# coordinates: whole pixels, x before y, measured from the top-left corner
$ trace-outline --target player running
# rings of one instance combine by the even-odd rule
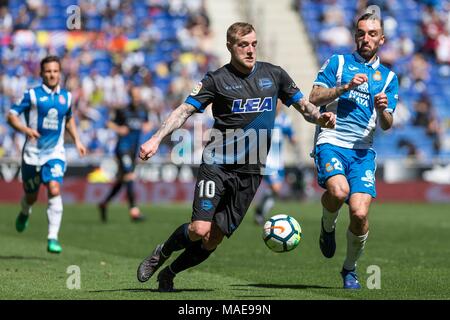
[[[47,215],[48,219],[48,237],[47,250],[51,253],[61,253],[62,247],[58,240],[58,234],[62,220],[63,206],[61,195],[61,187],[66,166],[64,143],[65,128],[73,139],[80,156],[86,155],[86,149],[79,139],[74,118],[72,114],[72,95],[67,90],[60,88],[61,64],[59,58],[55,56],[48,56],[41,61],[40,65],[43,84],[27,91],[19,104],[13,105],[8,114],[8,123],[16,130],[26,135],[26,140],[23,147],[21,172],[25,194],[21,201],[21,211],[16,220],[16,230],[21,233],[26,229],[32,209],[32,205],[36,202],[41,182],[47,187],[48,201]],[[24,112],[26,124],[23,124],[19,117]]]
[[[235,23],[227,30],[227,47],[231,55],[231,62],[216,71],[207,73],[183,104],[174,110],[155,135],[142,145],[140,151],[140,159],[147,160],[156,153],[162,139],[184,124],[187,119],[195,112],[203,112],[208,105],[212,103],[212,110],[215,121],[209,142],[203,151],[203,161],[199,169],[195,190],[191,222],[179,226],[163,244],[158,245],[150,255],[142,261],[138,268],[137,275],[139,281],[146,282],[171,255],[175,251],[184,250],[175,260],[158,273],[159,291],[174,291],[173,278],[182,271],[195,266],[206,260],[221,242],[224,236],[230,237],[241,223],[261,181],[264,159],[255,156],[259,154],[260,148],[265,148],[263,158],[267,156],[267,147],[270,143],[270,131],[274,125],[277,97],[287,106],[293,105],[309,122],[330,128],[334,127],[335,118],[332,112],[320,114],[318,108],[306,100],[289,75],[281,68],[268,63],[256,61],[257,40],[255,31],[252,25],[245,23]],[[235,149],[235,145],[246,140],[245,147]]]
[[[275,122],[271,142],[271,147],[267,157],[264,179],[270,188],[267,191],[263,196],[260,202],[257,204],[254,216],[255,222],[259,225],[264,225],[266,217],[275,204],[275,199],[279,197],[283,184],[285,176],[283,153],[283,143],[284,137],[287,137],[294,146],[296,143],[294,132],[290,118],[284,113],[282,104],[279,102],[277,106]]]
[[[148,132],[151,127],[148,118],[148,112],[143,108],[141,103],[140,92],[138,88],[133,88],[131,91],[131,100],[126,108],[116,110],[113,120],[108,122],[108,127],[118,134],[118,139],[115,151],[119,166],[118,176],[108,196],[99,204],[100,216],[102,222],[107,222],[108,217],[107,212],[107,207],[109,203],[119,192],[124,183],[126,187],[127,197],[129,208],[129,214],[132,221],[137,222],[142,221],[146,218],[141,213],[135,202],[134,184],[135,176],[134,169],[142,131]]]
[[[356,262],[363,252],[368,235],[368,215],[371,202],[376,196],[375,182],[376,154],[372,148],[374,131],[378,122],[383,130],[388,130],[392,125],[394,112],[398,98],[398,80],[396,74],[380,63],[380,58],[376,54],[379,47],[384,43],[383,25],[380,15],[367,13],[360,17],[356,24],[355,40],[357,49],[353,54],[341,55],[334,55],[321,67],[309,98],[315,105],[321,105],[321,111],[333,111],[336,115],[336,127],[332,129],[317,129],[315,156],[319,184],[326,190],[321,199],[323,211],[320,241],[320,247],[324,257],[332,258],[336,250],[335,235],[335,228],[339,210],[345,201],[349,206],[350,224],[347,233],[347,253],[341,273],[344,283],[343,287],[347,289],[357,289],[361,287],[358,281],[356,271]]]

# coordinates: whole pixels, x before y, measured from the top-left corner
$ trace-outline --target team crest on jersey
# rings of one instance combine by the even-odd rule
[[[58,122],[58,113],[57,109],[54,108],[50,108],[46,116],[43,120],[43,124],[42,125],[44,129],[51,130],[58,130],[59,123]]]
[[[63,95],[59,95],[59,103],[63,105],[66,104],[66,100],[64,96]]]
[[[258,84],[259,86],[262,90],[271,88],[273,85],[273,83],[271,79],[267,78],[261,78],[263,79],[259,79]]]
[[[203,85],[202,82],[199,82],[196,86],[192,91],[191,96],[195,96],[199,93],[202,88]]]
[[[380,71],[376,71],[373,76],[373,80],[377,81],[381,81],[382,80],[382,76]]]
[[[260,98],[256,98],[246,99],[244,103],[242,99],[237,99],[233,101],[232,106],[232,113],[249,113],[269,111],[273,111],[273,101],[272,97],[266,97],[262,99]]]
[[[332,164],[328,163],[325,165],[325,170],[328,172],[330,172],[334,170],[334,166]]]

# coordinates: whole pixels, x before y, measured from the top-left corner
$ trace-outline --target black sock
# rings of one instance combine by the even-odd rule
[[[116,196],[116,195],[120,190],[122,186],[122,181],[120,180],[118,181],[116,181],[112,189],[107,197],[103,202],[104,203],[108,203],[112,198]]]
[[[201,263],[207,259],[215,249],[211,251],[204,249],[202,244],[202,240],[196,241],[190,246],[182,253],[170,264],[169,269],[172,273],[176,274],[182,271],[195,266]]]
[[[134,188],[134,181],[131,180],[126,182],[127,198],[128,198],[129,208],[131,208],[135,207],[135,203]]]
[[[188,223],[185,223],[177,228],[172,234],[169,238],[164,244],[162,251],[162,254],[167,257],[171,255],[174,251],[178,251],[187,247],[194,243],[190,239],[188,233]]]

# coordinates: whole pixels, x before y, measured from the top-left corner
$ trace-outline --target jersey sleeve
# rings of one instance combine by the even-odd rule
[[[279,88],[278,96],[283,103],[288,107],[297,102],[304,96],[296,84],[284,69],[281,69]]]
[[[10,110],[9,112],[16,115],[19,115],[28,110],[31,108],[31,101],[30,92],[28,91],[26,91],[23,97],[19,103],[13,105]]]
[[[319,71],[317,76],[313,84],[328,88],[334,88],[336,85],[336,75],[339,63],[339,59],[337,55],[334,55],[328,59],[322,66]]]
[[[212,102],[215,96],[215,91],[216,93],[214,82],[211,75],[208,73],[197,85],[192,91],[185,101],[185,103],[189,104],[195,107],[198,112],[204,112],[205,108]]]
[[[385,92],[386,95],[388,100],[388,105],[386,109],[386,111],[392,114],[394,111],[396,107],[399,98],[398,95],[398,88],[399,86],[398,81],[398,77],[394,74],[393,78],[387,86],[384,92]]]
[[[72,118],[73,114],[72,107],[72,94],[69,92],[67,92],[68,102],[68,109],[66,113],[66,118],[67,120],[71,118]]]

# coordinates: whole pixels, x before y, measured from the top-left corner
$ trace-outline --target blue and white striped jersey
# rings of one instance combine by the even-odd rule
[[[319,72],[314,84],[328,88],[332,88],[344,84],[349,83],[354,76],[359,73],[363,73],[367,75],[368,81],[342,95],[334,101],[326,106],[321,107],[321,112],[330,111],[336,113],[336,127],[333,129],[329,129],[317,127],[316,132],[316,145],[328,143],[346,148],[357,149],[371,149],[373,142],[373,137],[376,126],[377,116],[377,112],[374,106],[374,96],[379,93],[383,92],[387,95],[388,101],[388,108],[385,110],[393,114],[398,100],[398,79],[395,73],[380,63],[379,56],[374,63],[366,63],[364,59],[356,52],[352,54],[342,55],[334,55],[324,63]]]
[[[267,157],[266,163],[266,167],[271,170],[280,170],[284,168],[283,147],[284,137],[286,136],[290,139],[294,136],[294,131],[292,127],[292,123],[290,119],[284,112],[281,112],[275,117],[274,128],[272,131],[271,145],[270,150]]]
[[[23,159],[26,164],[39,166],[44,164],[50,160],[57,159],[65,161],[64,136],[66,120],[72,116],[71,101],[71,93],[64,89],[60,89],[59,85],[54,93],[47,86],[43,85],[28,90],[24,95],[20,103],[12,106],[10,112],[16,115],[24,114],[27,126],[38,131],[41,136],[37,139],[26,139],[23,150]]]

